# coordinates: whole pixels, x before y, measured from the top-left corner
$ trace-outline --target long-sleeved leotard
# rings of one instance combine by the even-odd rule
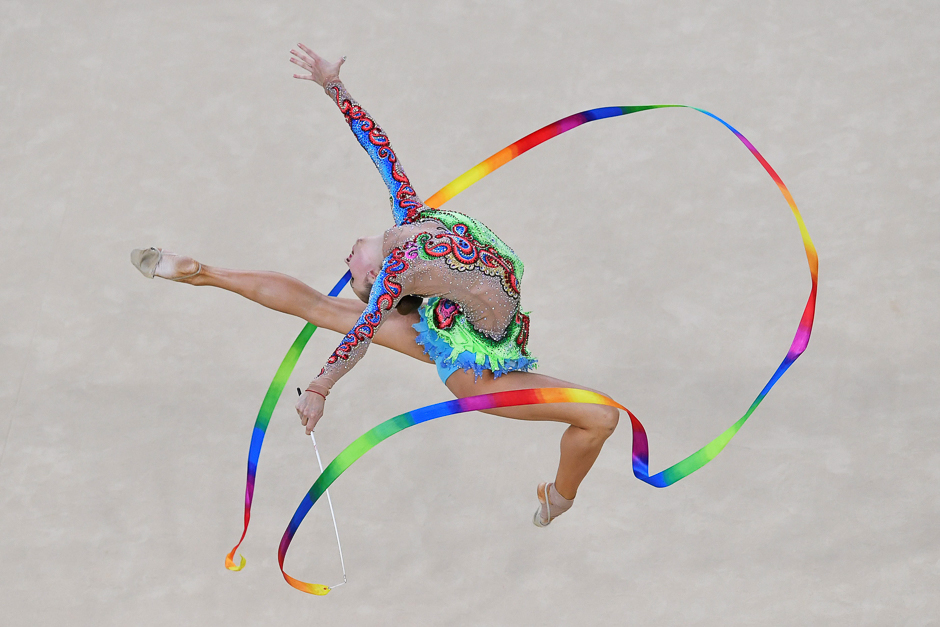
[[[392,212],[396,226],[412,223],[424,207],[422,201],[418,198],[393,149],[384,131],[364,109],[350,96],[342,82],[337,79],[326,84],[323,89],[336,103],[360,144],[367,152],[381,175],[390,193]]]
[[[410,247],[406,245],[395,248],[385,259],[371,290],[369,302],[354,327],[346,334],[341,342],[328,359],[317,378],[308,386],[308,390],[312,390],[326,396],[336,381],[353,367],[365,353],[379,327],[384,321],[388,314],[406,294],[411,285],[407,275],[402,277],[410,267],[408,258],[417,256],[413,241]]]
[[[418,199],[384,133],[367,112],[351,98],[339,80],[326,84],[325,91],[336,101],[357,138],[370,155],[392,194],[392,208],[396,226],[386,231],[383,243],[385,259],[372,287],[369,302],[356,324],[344,337],[317,377],[307,388],[325,396],[338,379],[351,369],[366,352],[376,331],[404,295],[441,296],[433,315],[443,330],[461,313],[476,332],[494,340],[501,340],[513,321],[522,324],[522,316],[519,311],[520,281],[523,268],[513,252],[487,228],[473,219],[458,213],[430,210]],[[521,344],[524,353],[525,338],[523,334]]]

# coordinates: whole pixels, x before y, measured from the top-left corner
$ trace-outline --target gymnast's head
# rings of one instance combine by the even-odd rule
[[[365,303],[369,302],[372,288],[384,261],[383,251],[384,235],[378,235],[367,237],[359,238],[353,246],[349,255],[346,259],[346,263],[349,268],[351,276],[350,286],[358,297]],[[406,315],[416,310],[422,301],[420,297],[410,296],[403,297],[397,307],[399,313]]]

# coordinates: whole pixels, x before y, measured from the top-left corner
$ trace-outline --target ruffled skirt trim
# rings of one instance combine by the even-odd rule
[[[500,351],[488,350],[487,343],[493,342],[474,332],[465,321],[463,332],[440,332],[428,323],[428,315],[433,316],[433,306],[438,299],[434,298],[418,309],[422,320],[412,326],[418,333],[416,340],[433,361],[445,368],[454,366],[466,370],[473,370],[478,378],[484,370],[491,370],[495,377],[514,371],[528,371],[538,366],[536,358],[524,355],[515,345],[515,337],[506,337],[500,343]],[[471,332],[467,332],[465,328],[470,328]]]

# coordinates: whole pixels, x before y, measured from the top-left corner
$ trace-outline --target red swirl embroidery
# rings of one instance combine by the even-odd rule
[[[529,354],[527,350],[527,343],[529,336],[529,328],[530,320],[528,315],[518,312],[515,318],[516,323],[520,325],[521,329],[516,339],[516,342],[519,347],[522,354],[527,357]]]
[[[433,315],[435,326],[439,329],[448,329],[452,327],[458,315],[461,311],[458,305],[447,299],[441,298],[434,307]]]
[[[370,144],[376,147],[376,154],[380,160],[384,160],[389,168],[392,179],[400,184],[398,189],[393,196],[398,205],[406,212],[406,216],[402,219],[402,224],[410,224],[415,220],[423,207],[401,166],[385,132],[363,108],[353,100],[341,85],[333,84],[328,87],[337,105],[350,127],[356,122],[362,132],[367,134]]]
[[[333,364],[340,360],[347,360],[351,351],[362,342],[367,340],[371,341],[383,318],[383,312],[390,310],[402,294],[402,286],[397,277],[407,271],[410,266],[408,262],[409,255],[415,244],[413,239],[390,252],[384,263],[382,281],[382,293],[376,298],[376,308],[363,314],[357,326],[347,333],[339,345],[327,361],[327,364]]]
[[[487,247],[476,241],[465,224],[457,223],[449,233],[426,234],[421,236],[424,252],[433,258],[445,258],[451,268],[460,271],[480,270],[486,275],[500,277],[503,288],[511,297],[518,298],[520,290],[512,261],[504,257],[493,247]]]

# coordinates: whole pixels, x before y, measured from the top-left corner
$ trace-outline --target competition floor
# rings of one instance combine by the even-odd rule
[[[454,3],[174,2],[156,3],[2,2],[0,6],[0,619],[4,625],[508,625],[931,625],[940,614],[938,310],[940,302],[938,7],[926,2],[815,3],[505,2]],[[536,484],[554,475],[562,426],[466,413],[410,429],[363,456],[331,489],[351,582],[322,599],[300,594],[282,581],[275,552],[291,514],[317,475],[315,455],[286,394],[271,423],[260,464],[244,572],[228,572],[222,562],[241,531],[246,456],[252,425],[268,383],[302,323],[221,291],[143,279],[127,260],[131,248],[159,245],[219,266],[284,271],[326,292],[342,273],[351,242],[390,225],[385,187],[329,99],[312,83],[294,80],[288,52],[300,40],[327,57],[349,56],[341,74],[348,88],[386,130],[422,198],[505,145],[564,115],[599,106],[682,102],[712,111],[745,133],[789,185],[820,254],[817,322],[808,348],[721,456],[671,488],[656,490],[632,478],[627,423],[609,440],[570,512],[546,529],[532,527]],[[512,245],[526,264],[523,304],[533,312],[530,345],[545,373],[605,391],[636,413],[649,431],[651,472],[661,470],[708,442],[742,415],[789,348],[811,284],[798,229],[780,192],[744,147],[723,126],[691,110],[669,109],[592,123],[538,147],[485,179],[445,206],[478,217]],[[376,346],[331,395],[317,437],[325,459],[386,417],[450,397],[431,367]],[[341,577],[328,510],[318,504],[292,542],[287,571],[306,581],[335,584]],[[307,384],[340,338],[322,330],[314,336],[286,390]]]

